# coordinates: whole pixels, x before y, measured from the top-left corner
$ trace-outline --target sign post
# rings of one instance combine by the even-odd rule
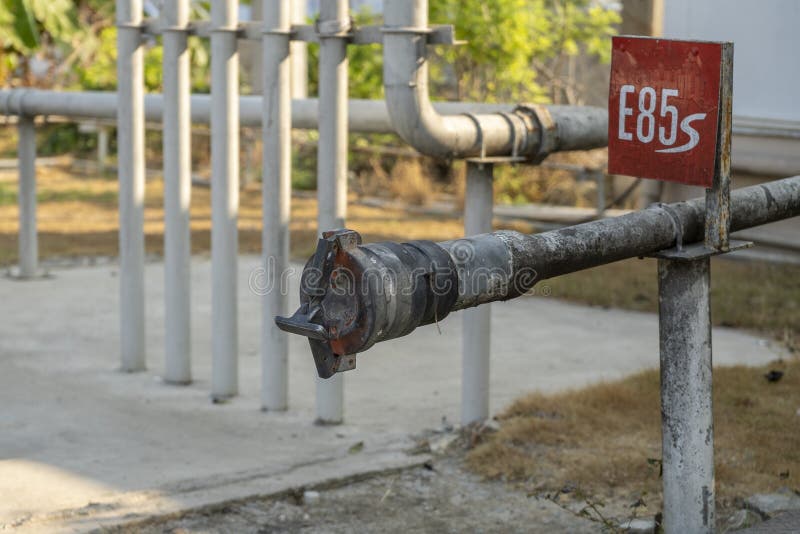
[[[751,244],[730,241],[730,163],[733,43],[679,41],[638,37],[615,37],[613,42],[609,106],[609,172],[706,187],[705,241],[684,246],[682,224],[667,205],[657,204],[648,208],[660,210],[676,229],[675,247],[655,254],[658,259],[662,434],[663,497],[664,501],[663,526],[666,533],[713,533],[715,520],[712,399],[712,357],[710,307],[710,257]]]

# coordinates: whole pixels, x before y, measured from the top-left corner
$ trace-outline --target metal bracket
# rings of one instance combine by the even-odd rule
[[[348,18],[347,20],[337,20],[339,19],[320,21],[322,20],[317,20],[314,26],[319,39],[320,38],[351,38],[352,21]]]
[[[456,39],[454,25],[435,25],[425,28],[389,28],[378,25],[368,25],[357,27],[350,21],[345,24],[341,21],[330,21],[314,24],[304,24],[292,25],[289,30],[281,29],[265,29],[262,21],[248,21],[240,22],[235,26],[223,28],[213,28],[210,21],[191,21],[185,26],[167,26],[160,18],[146,18],[139,24],[123,23],[116,25],[121,28],[135,29],[146,35],[158,35],[168,32],[184,32],[191,36],[208,37],[216,31],[235,32],[240,40],[261,40],[263,35],[285,35],[291,40],[318,44],[320,38],[337,37],[348,39],[350,44],[382,44],[385,34],[407,34],[411,33],[423,36],[427,45],[465,45],[466,41]]]
[[[676,245],[674,250],[679,251],[683,251],[683,235],[681,222],[678,216],[672,208],[668,204],[657,202],[645,208],[653,210],[657,209],[662,211],[669,216],[675,233]]]
[[[684,261],[693,261],[753,247],[754,243],[749,241],[735,240],[730,240],[728,250],[721,250],[706,247],[704,243],[700,242],[689,245],[680,249],[676,248],[668,249],[660,251],[649,256],[654,258]]]

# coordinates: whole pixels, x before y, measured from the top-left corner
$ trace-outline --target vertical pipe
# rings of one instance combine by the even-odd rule
[[[692,261],[658,259],[660,336],[663,486],[664,502],[664,525],[666,533],[711,533],[715,523],[712,403],[712,353],[709,297],[710,261],[707,257]]]
[[[291,69],[291,93],[293,99],[305,99],[308,95],[307,87],[308,83],[308,62],[307,43],[300,41],[293,41],[290,45]],[[292,8],[291,19],[291,23],[299,25],[306,23],[307,15],[307,0],[291,0]]]
[[[105,172],[107,161],[109,140],[108,139],[108,127],[104,125],[99,125],[97,131],[97,161],[99,172],[101,173]]]
[[[490,362],[491,320],[491,307],[489,304],[464,310],[462,334],[462,401],[461,420],[464,425],[487,419],[489,415],[489,384]],[[492,232],[493,192],[493,164],[468,161],[467,168],[465,210],[465,236]]]
[[[595,170],[596,171],[592,171],[596,184],[596,194],[597,216],[600,217],[604,214],[606,208],[605,187],[606,176],[604,172]]]
[[[189,60],[186,26],[189,18],[189,0],[174,0],[165,3],[163,11],[165,26],[163,37],[163,79],[165,104],[163,108],[163,154],[165,199],[165,363],[164,378],[167,383],[184,384],[191,382],[190,284],[190,208],[191,186],[190,135],[191,130]]]
[[[142,0],[117,0],[116,9],[118,36],[117,82],[118,86],[118,140],[120,284],[120,320],[121,370],[127,372],[142,371],[146,366],[145,350],[144,253],[144,237],[143,228],[145,176],[144,171],[144,106],[143,51],[141,30],[142,14]]]
[[[34,120],[33,116],[20,115],[18,125],[19,193],[18,197],[19,209],[18,253],[19,257],[19,277],[23,279],[33,278],[37,275],[38,265],[37,208],[36,189],[36,142]]]
[[[248,71],[251,90],[250,94],[259,95],[263,94],[263,83],[264,79],[263,62],[263,48],[262,43],[254,40],[246,40],[241,42],[239,46],[240,62],[245,65]],[[264,6],[263,1],[255,0],[250,2],[251,22],[264,21]]]
[[[237,264],[238,240],[237,224],[239,197],[239,124],[237,26],[237,0],[219,0],[212,2],[211,67],[212,106],[211,115],[212,205],[211,257],[212,261],[212,367],[211,394],[213,400],[222,400],[238,394]]]
[[[346,215],[347,175],[347,136],[348,66],[345,37],[349,28],[348,0],[322,0],[320,7],[319,113],[318,174],[318,231],[343,228]],[[343,420],[343,376],[339,373],[326,380],[317,377],[316,397],[317,421],[324,424],[337,424]]]
[[[282,275],[289,266],[289,225],[291,194],[291,142],[290,25],[289,9],[284,0],[264,0],[263,71],[264,75],[263,120],[262,239],[262,249],[267,285],[263,298],[262,329],[262,377],[261,406],[263,410],[286,410],[288,405],[288,335],[275,326],[274,316],[287,314],[288,301],[286,292],[281,285]]]

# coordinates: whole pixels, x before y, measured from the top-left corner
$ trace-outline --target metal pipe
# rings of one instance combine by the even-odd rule
[[[320,39],[319,80],[319,133],[318,156],[318,228],[320,233],[327,228],[344,228],[347,206],[347,119],[348,85],[347,34],[350,27],[348,0],[321,0],[318,26]],[[344,397],[342,376],[340,375],[331,380],[316,379],[316,408],[318,421],[327,424],[337,424],[342,422]]]
[[[81,118],[116,119],[118,107],[117,94],[113,92],[67,92],[31,89],[0,90],[0,113],[7,115],[17,115],[24,114],[34,116],[48,115]],[[348,103],[348,130],[368,133],[394,133],[385,100],[350,99]],[[435,102],[434,109],[441,114],[511,112],[516,107],[512,104],[456,102]],[[292,127],[296,129],[318,129],[319,103],[317,99],[294,99],[292,103]],[[241,126],[260,127],[263,119],[262,98],[258,96],[245,95],[239,97]],[[206,94],[193,94],[190,101],[192,123],[210,124],[211,96]],[[148,121],[161,122],[164,111],[164,97],[160,94],[145,94],[145,116]],[[580,137],[572,141],[580,144]]]
[[[311,263],[308,267],[334,273],[345,281],[349,291],[331,290],[328,279],[301,286],[301,307],[292,318],[277,318],[278,325],[288,331],[305,335],[317,343],[314,355],[320,371],[333,373],[355,366],[355,353],[364,351],[377,342],[407,335],[419,326],[440,321],[451,312],[491,302],[511,299],[525,294],[541,280],[629,258],[645,256],[674,247],[679,241],[685,244],[701,242],[704,236],[705,198],[667,205],[662,205],[620,216],[538,234],[527,235],[511,231],[501,231],[438,243],[422,241],[360,245],[360,236],[353,231],[339,231],[322,240],[320,247],[333,246],[332,253]],[[800,176],[735,190],[731,194],[731,230],[736,231],[800,215]]]
[[[291,82],[291,90],[292,98],[297,99],[306,99],[308,91],[308,64],[307,43],[295,40],[290,42]],[[291,24],[306,24],[307,12],[307,0],[291,0]]]
[[[98,168],[101,173],[105,171],[107,165],[109,141],[108,135],[109,133],[109,127],[100,124],[97,129],[97,160]]]
[[[211,255],[212,265],[212,367],[211,396],[216,402],[238,394],[238,346],[237,275],[238,233],[237,226],[239,199],[239,133],[238,60],[236,26],[237,22],[237,0],[220,0],[211,3],[213,29],[211,37],[211,129],[212,205]]]
[[[165,233],[164,238],[165,295],[165,361],[164,380],[169,383],[184,384],[191,382],[191,303],[190,272],[191,247],[190,239],[191,163],[190,144],[191,131],[189,99],[191,93],[187,26],[189,19],[189,0],[175,0],[164,4],[163,14],[165,25],[163,36],[163,73],[164,99],[167,105],[163,106],[163,145]]]
[[[288,6],[284,0],[264,0],[263,72],[264,76],[263,91],[263,127],[262,232],[262,252],[266,277],[270,286],[263,296],[262,331],[262,361],[261,406],[263,410],[286,410],[288,406],[288,336],[274,325],[273,316],[285,313],[288,305],[288,296],[281,286],[282,274],[289,268],[289,225],[291,198],[291,106],[290,20]]]
[[[426,36],[428,29],[428,0],[385,0],[384,5],[384,85],[387,105],[392,123],[400,137],[422,153],[444,159],[478,156],[508,156],[537,161],[553,150],[601,147],[607,144],[606,109],[557,106],[547,107],[521,104],[513,112],[507,113],[443,116],[438,114],[429,99],[428,66],[426,54]]]
[[[23,279],[29,279],[37,276],[38,266],[38,244],[36,210],[37,209],[36,186],[36,134],[33,117],[22,115],[17,125],[18,132],[19,192],[18,196],[19,212],[18,252],[19,258],[19,277]]]
[[[484,306],[468,310],[463,314],[462,340],[462,391],[461,420],[463,425],[486,420],[489,416],[489,387],[491,344],[491,306]],[[464,224],[466,236],[492,231],[493,197],[493,164],[470,161],[467,164],[466,187],[466,200],[464,212]]]
[[[710,276],[710,257],[690,261],[658,259],[662,436],[662,464],[664,496],[664,528],[667,533],[710,533],[714,531],[715,523],[712,398],[712,344],[709,298]]]
[[[117,80],[120,105],[116,108],[117,120],[117,130],[119,189],[120,306],[121,369],[127,372],[142,371],[146,368],[144,277],[144,234],[143,229],[145,172],[144,137],[144,110],[143,49],[141,37],[142,0],[116,0],[117,34]]]

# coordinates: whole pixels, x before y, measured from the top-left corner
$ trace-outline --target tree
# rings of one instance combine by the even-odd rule
[[[21,85],[54,88],[112,90],[116,87],[116,29],[114,25],[114,2],[109,0],[0,0],[0,45],[2,52],[0,63],[0,81],[5,85]],[[192,37],[189,44],[191,57],[193,90],[208,91],[208,42]],[[145,51],[145,85],[150,90],[158,90],[161,86],[162,51],[158,39],[152,38],[147,41]],[[192,1],[193,15],[197,18],[208,18],[208,1]]]
[[[454,24],[458,38],[468,40],[464,46],[434,48],[433,74],[436,88],[454,98],[484,101],[566,101],[576,104],[578,99],[575,77],[570,69],[581,52],[601,62],[610,61],[610,36],[616,33],[614,25],[620,22],[619,14],[593,0],[438,0],[431,3],[431,18],[432,22]]]

